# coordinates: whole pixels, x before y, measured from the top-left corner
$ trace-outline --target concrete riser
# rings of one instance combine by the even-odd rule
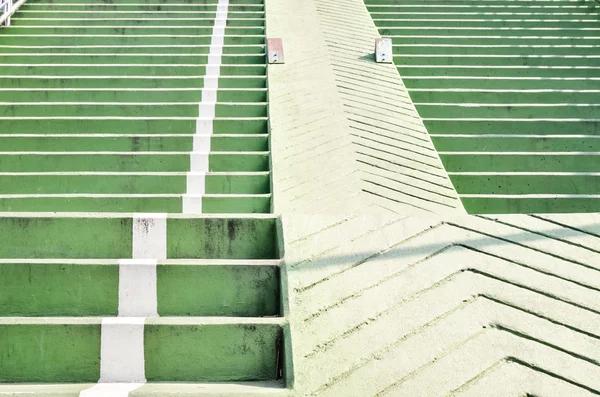
[[[229,265],[225,262],[219,265],[195,264],[160,264],[156,266],[156,281],[157,311],[160,316],[226,316],[259,317],[279,315],[280,278],[278,264],[247,265],[241,264]],[[57,316],[117,316],[119,311],[119,263],[108,264],[96,263],[41,263],[0,263],[0,317]]]
[[[147,381],[203,382],[210,381],[256,381],[277,379],[278,348],[282,337],[281,326],[273,324],[238,324],[194,325],[161,323],[157,320],[146,320],[143,330],[143,360],[144,374]],[[98,382],[101,374],[101,344],[103,328],[98,319],[90,319],[78,324],[0,324],[0,382],[35,382],[44,383],[67,382]]]
[[[4,242],[0,246],[0,257],[5,259],[16,258],[124,259],[133,257],[133,231],[134,220],[130,217],[118,215],[114,217],[83,217],[61,218],[49,216],[32,217],[10,216],[0,216],[0,239]],[[165,244],[166,259],[279,259],[277,243],[276,219],[271,217],[251,218],[237,218],[201,217],[197,218],[179,217],[166,218]]]

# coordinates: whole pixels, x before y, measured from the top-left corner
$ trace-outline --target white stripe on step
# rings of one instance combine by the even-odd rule
[[[148,259],[159,260],[166,259],[166,235],[167,215],[158,213],[144,214],[138,213],[133,216],[132,241],[132,259]]]
[[[143,259],[124,259],[119,261],[119,281],[118,304],[118,315],[124,317],[158,317],[157,308],[157,260]]]
[[[102,320],[101,339],[101,370],[100,383],[115,382],[140,383],[145,383],[144,338],[144,327],[145,319],[142,317],[118,317],[116,318],[105,318]]]
[[[229,0],[218,0],[217,11],[212,32],[210,48],[204,81],[199,109],[199,117],[196,122],[196,135],[193,142],[193,152],[190,156],[190,174],[187,181],[187,189],[182,201],[182,207],[183,213],[202,213],[202,199],[201,195],[205,193],[204,189],[205,183],[198,180],[205,177],[192,173],[208,173],[208,156],[195,153],[210,153],[210,137],[213,133],[213,123],[215,118],[218,89],[218,84],[223,53],[226,22],[228,16]]]
[[[128,397],[129,393],[130,392],[141,387],[145,383],[98,383],[92,387],[84,390],[80,392],[79,397]]]

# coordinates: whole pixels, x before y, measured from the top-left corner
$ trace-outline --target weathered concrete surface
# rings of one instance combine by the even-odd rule
[[[268,70],[274,178],[274,212],[317,213],[351,213],[359,210],[371,213],[400,212],[422,212],[445,213],[463,212],[462,207],[425,129],[394,66],[390,64],[374,64],[373,59],[374,40],[378,33],[363,3],[359,0],[329,1],[267,0],[267,37],[283,37],[286,51],[286,65],[270,65]]]
[[[289,297],[287,311],[291,329],[295,394],[299,396],[502,396],[511,395],[586,396],[600,393],[600,291],[600,215],[506,216],[487,218],[465,215],[395,68],[372,63],[372,42],[377,33],[361,0],[268,1],[267,36],[285,38],[287,64],[269,67],[275,213],[281,213],[285,242],[284,271]]]
[[[292,328],[296,392],[300,395],[337,396],[498,396],[515,395],[584,396],[598,394],[600,385],[600,215],[536,216],[517,215],[487,218],[469,216],[451,217],[395,216],[387,215],[284,215],[283,222],[286,239],[286,262],[290,299],[290,323]]]

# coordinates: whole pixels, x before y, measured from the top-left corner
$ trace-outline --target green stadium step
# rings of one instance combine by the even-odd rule
[[[490,89],[509,90],[600,90],[600,79],[596,78],[576,77],[563,78],[559,77],[515,77],[511,78],[501,77],[494,77],[490,78],[482,76],[477,77],[473,76],[437,76],[435,77],[403,76],[403,79],[412,96],[413,89],[473,89],[490,90]]]
[[[142,368],[146,380],[150,382],[174,382],[275,381],[278,375],[278,363],[283,335],[283,320],[276,318],[248,318],[165,317],[143,319],[139,326],[143,335],[141,351],[143,359]],[[65,317],[2,317],[0,321],[0,382],[52,382],[98,382],[101,374],[101,340],[106,320],[96,317],[69,318]],[[126,332],[131,318],[120,318],[124,324],[113,326],[113,333]],[[137,350],[137,345],[126,349]],[[140,324],[134,318],[133,325]]]
[[[193,147],[194,134],[148,135],[114,134],[85,134],[69,135],[65,134],[59,135],[34,134],[24,135],[14,134],[12,135],[0,135],[0,152],[35,152],[39,151],[74,152],[112,151],[119,152],[142,152],[146,151],[155,152],[174,152],[191,151]],[[213,134],[210,138],[210,149],[216,152],[265,152],[269,150],[268,141],[268,134]]]
[[[0,75],[0,82],[2,89],[103,89],[112,88],[116,91],[123,89],[196,89],[200,91],[204,85],[204,76],[199,77],[157,76],[130,76],[126,78],[120,76],[108,77],[82,76],[10,76]],[[219,89],[266,89],[266,76],[229,76],[218,78]]]
[[[197,118],[199,114],[199,108],[198,103],[191,102],[181,103],[134,103],[112,102],[108,103],[80,102],[67,102],[55,103],[41,102],[37,103],[1,102],[0,107],[0,112],[5,118],[38,117],[42,114],[44,118],[61,117],[124,117],[192,117]],[[217,103],[215,107],[215,117],[242,118],[258,118],[267,117],[267,103]]]
[[[209,45],[211,41],[211,35],[199,35],[187,37],[183,36],[167,36],[159,37],[128,35],[130,36],[116,35],[74,36],[70,35],[48,36],[21,35],[10,33],[0,32],[0,39],[3,45],[22,46],[71,46],[94,45],[106,46],[109,45],[146,45],[159,46],[182,45]],[[249,36],[232,34],[224,37],[224,45],[264,45],[265,39],[263,35],[257,35]]]
[[[179,213],[183,212],[187,198],[200,198],[201,203],[194,212],[199,212],[207,214],[240,214],[271,213],[271,194],[251,195],[215,195],[147,194],[115,195],[91,194],[72,194],[21,195],[13,194],[11,195],[0,195],[0,211],[9,212],[53,212],[57,211],[68,212],[118,212]]]
[[[126,259],[134,257],[134,226],[143,223],[146,218],[141,215],[139,219],[130,214],[99,213],[95,214],[61,213],[55,214],[33,213],[0,213],[0,237],[4,243],[0,247],[0,259],[33,259],[37,258],[50,259],[62,258],[79,259]],[[158,247],[165,252],[165,259],[280,259],[279,242],[277,232],[277,219],[270,215],[246,215],[242,218],[230,216],[169,214],[164,222],[166,231],[159,231],[166,234],[164,245]],[[154,219],[161,219],[159,215],[153,215]]]
[[[49,170],[53,172],[69,172],[78,171],[101,172],[186,172],[190,171],[190,152],[0,152],[0,169],[4,172],[45,172]],[[209,157],[209,172],[260,172],[269,171],[269,152],[210,152]],[[90,156],[94,156],[94,161],[90,162]],[[200,156],[206,156],[206,153],[199,153]]]
[[[495,120],[491,119],[483,120],[453,120],[450,122],[447,120],[424,120],[425,125],[431,134],[481,134],[516,135],[600,135],[600,120],[596,119],[588,120],[555,120],[543,118],[542,119],[502,120]]]
[[[34,11],[48,10],[63,11],[93,11],[97,12],[116,11],[159,11],[163,12],[182,11],[197,11],[212,12],[214,18],[217,8],[217,3],[207,4],[200,2],[195,3],[189,2],[177,2],[173,1],[172,4],[165,2],[147,3],[149,2],[133,2],[125,3],[81,2],[81,4],[65,2],[57,3],[33,3],[27,2],[27,10]],[[228,8],[228,14],[233,18],[242,18],[248,14],[253,15],[259,13],[263,14],[264,6],[261,4],[250,4],[242,5],[230,4]]]
[[[527,91],[523,90],[519,91],[500,90],[496,91],[471,91],[467,89],[462,90],[458,89],[457,90],[439,91],[420,91],[412,90],[410,94],[413,101],[418,105],[423,105],[429,103],[442,103],[457,104],[466,103],[489,104],[505,104],[509,103],[518,106],[521,104],[555,104],[559,103],[574,104],[594,104],[598,99],[598,95],[600,91],[577,92],[573,90],[570,92],[562,92],[549,89],[543,90]]]
[[[280,291],[279,260],[169,260],[156,262],[156,277],[157,311],[160,316],[229,316],[252,317],[278,316],[280,312]],[[117,316],[119,307],[119,273],[120,261],[114,260],[0,260],[0,317],[60,316]]]
[[[586,174],[560,173],[533,173],[522,174],[485,173],[479,174],[456,174],[450,173],[450,177],[456,188],[464,194],[477,194],[481,192],[496,195],[520,195],[543,194],[566,195],[600,195],[600,173]]]
[[[190,55],[207,54],[211,45],[198,45],[176,46],[163,47],[157,46],[82,46],[80,47],[72,46],[6,46],[0,44],[0,53],[5,54],[21,54],[26,53],[47,54],[51,55],[56,54],[115,54],[115,53],[128,55],[143,54],[159,54],[163,55],[172,54],[186,54]],[[228,45],[223,47],[223,54],[227,55],[238,54],[265,54],[265,45]]]
[[[515,195],[511,196],[501,195],[497,196],[489,195],[477,195],[467,196],[461,195],[461,200],[465,208],[469,213],[486,214],[503,214],[507,213],[518,214],[547,213],[575,213],[596,212],[600,210],[599,202],[600,195],[589,196],[583,195],[565,195],[561,196],[548,194],[549,195]]]
[[[13,194],[142,194],[146,195],[155,194],[186,194],[188,173],[76,173],[69,173],[43,172],[41,173],[0,173],[0,195]],[[259,173],[206,173],[204,180],[204,190],[206,194],[214,195],[223,194],[233,195],[266,194],[270,193],[270,175],[267,171]]]
[[[506,135],[477,135],[470,137],[467,135],[451,135],[447,136],[439,135],[433,135],[432,139],[437,149],[444,152],[457,151],[477,151],[484,150],[504,152],[600,152],[600,136],[576,136],[572,137],[564,136],[534,136],[520,135],[516,136]]]
[[[120,64],[133,65],[137,64],[144,65],[156,63],[161,64],[185,65],[192,64],[206,64],[208,60],[208,50],[206,54],[151,54],[145,55],[139,54],[133,55],[121,54],[117,55],[109,54],[94,55],[90,54],[79,55],[73,54],[12,54],[8,55],[4,54],[0,60],[0,71],[4,72],[5,64],[28,64],[32,65],[41,64],[67,64],[88,64],[92,65],[107,64]],[[223,55],[222,60],[224,64],[232,65],[237,64],[243,65],[264,64],[265,54],[235,54],[233,55]]]
[[[206,72],[206,62],[197,64],[189,63],[176,67],[170,64],[121,64],[116,60],[110,64],[95,64],[79,63],[59,64],[55,63],[37,64],[20,64],[16,63],[0,65],[0,75],[7,76],[33,76],[37,77],[50,76],[91,76],[95,77],[110,76],[136,76],[176,77],[187,76],[204,76]],[[264,76],[267,68],[263,65],[233,65],[223,64],[220,69],[221,75],[226,76]]]
[[[65,117],[50,119],[43,117],[20,118],[0,118],[3,128],[3,133],[22,134],[120,134],[124,133],[131,134],[194,134],[196,130],[197,118],[173,118],[169,119],[153,117],[143,118],[114,118],[98,116],[94,118]],[[268,130],[268,118],[216,118],[213,122],[213,134],[265,134]]]
[[[552,152],[520,152],[515,154],[503,152],[439,152],[446,169],[449,173],[456,172],[597,172],[600,161],[600,152],[571,153],[567,152],[556,153]]]
[[[87,102],[91,100],[96,103],[109,102],[118,102],[126,105],[128,102],[141,103],[159,102],[164,103],[192,102],[199,103],[202,99],[202,91],[196,88],[190,89],[98,89],[65,89],[39,90],[32,89],[20,90],[0,89],[0,102],[31,102],[35,103],[58,102]],[[222,89],[217,91],[217,100],[224,109],[228,108],[222,104],[228,102],[244,103],[253,102],[259,105],[267,101],[267,94],[266,89]]]

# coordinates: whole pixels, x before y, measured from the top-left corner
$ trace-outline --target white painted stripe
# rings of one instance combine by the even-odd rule
[[[205,175],[209,170],[209,157],[206,153],[210,153],[210,137],[213,133],[214,121],[216,114],[216,107],[221,64],[222,60],[226,24],[228,16],[229,0],[219,0],[211,37],[211,41],[208,60],[206,67],[206,75],[204,79],[204,85],[198,110],[199,117],[196,121],[196,135],[194,136],[192,152],[190,156],[190,175],[188,173],[186,193],[182,199],[182,213],[202,213],[202,196],[205,192]]]
[[[157,260],[141,259],[123,259],[119,261],[119,284],[118,307],[118,315],[122,317],[158,317],[157,306]]]
[[[148,214],[137,213],[133,215],[132,246],[132,259],[148,259],[161,260],[167,258],[167,214],[152,213]]]
[[[202,195],[186,194],[182,196],[182,212],[185,214],[202,214]]]
[[[98,383],[92,387],[84,390],[80,392],[79,397],[128,397],[130,392],[135,390],[139,388],[145,384],[143,383]]]
[[[145,319],[138,317],[119,317],[115,318],[106,318],[102,319],[101,331],[101,350],[100,383],[112,382],[145,383],[144,340],[144,327]]]
[[[187,193],[197,195],[203,195],[205,192],[205,178],[206,174],[199,172],[188,172],[186,177]]]

